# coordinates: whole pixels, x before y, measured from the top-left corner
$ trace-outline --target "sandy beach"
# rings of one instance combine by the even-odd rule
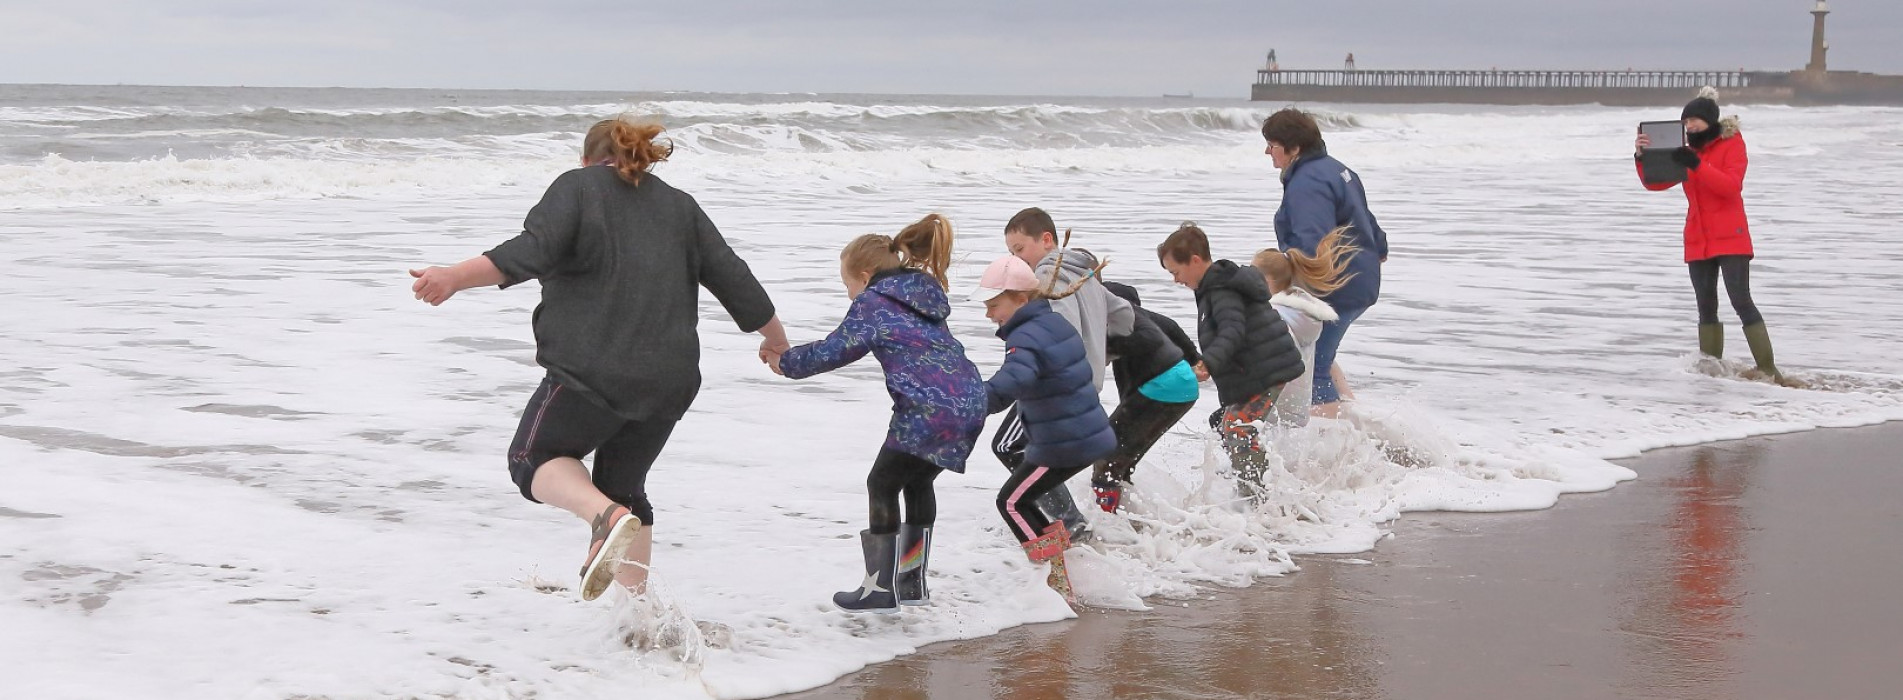
[[[1641,478],[1607,493],[1566,497],[1551,511],[1510,514],[1411,513],[1374,552],[1348,557],[1303,557],[1299,573],[1182,604],[1159,600],[1148,613],[1086,611],[1075,621],[1022,627],[985,640],[938,645],[787,699],[848,698],[1615,698],[1884,698],[1903,692],[1903,607],[1894,601],[1894,582],[1903,576],[1903,550],[1890,544],[1903,532],[1903,508],[1891,496],[1903,487],[1903,422],[1867,428],[1817,431],[1655,451],[1626,462]]]

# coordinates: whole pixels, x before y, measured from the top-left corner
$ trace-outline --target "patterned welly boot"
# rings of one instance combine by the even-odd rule
[[[1065,602],[1074,604],[1075,600],[1064,559],[1064,551],[1070,547],[1069,532],[1061,521],[1049,525],[1039,537],[1022,545],[1029,559],[1037,563],[1049,563],[1050,567],[1046,584],[1065,598]]]
[[[899,536],[898,564],[895,590],[899,605],[918,606],[929,604],[930,598],[926,580],[931,546],[932,528],[902,524]]]

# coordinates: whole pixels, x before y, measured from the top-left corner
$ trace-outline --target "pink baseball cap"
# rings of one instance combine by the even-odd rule
[[[1034,291],[1038,285],[1035,273],[1027,264],[1017,257],[1007,255],[996,260],[989,265],[981,277],[978,288],[970,294],[970,300],[982,302],[988,301],[1007,291]]]

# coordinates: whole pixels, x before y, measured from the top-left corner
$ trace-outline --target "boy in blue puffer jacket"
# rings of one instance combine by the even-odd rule
[[[990,264],[974,297],[985,302],[987,317],[1000,325],[998,336],[1006,341],[1006,358],[996,374],[985,383],[989,412],[1000,413],[1015,403],[1029,437],[1023,463],[1016,467],[999,492],[997,503],[1001,516],[1033,562],[1050,562],[1049,584],[1069,601],[1072,597],[1062,552],[1069,546],[1069,532],[1061,522],[1053,523],[1033,504],[1038,497],[1062,486],[1066,480],[1116,451],[1117,439],[1095,389],[1092,366],[1080,335],[1048,302],[1049,293],[1039,293],[1036,276],[1024,261],[1009,255]]]

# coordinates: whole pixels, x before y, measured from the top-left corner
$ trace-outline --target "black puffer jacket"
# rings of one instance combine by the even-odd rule
[[[1140,297],[1135,289],[1127,285],[1106,280],[1102,283],[1112,293],[1130,303],[1136,312],[1132,333],[1124,336],[1113,336],[1107,339],[1107,352],[1114,358],[1111,365],[1119,396],[1126,398],[1145,384],[1168,370],[1178,362],[1187,360],[1191,366],[1200,362],[1200,355],[1193,342],[1174,320],[1140,306]]]
[[[1217,260],[1209,267],[1196,290],[1199,341],[1203,351],[1203,362],[1216,386],[1219,400],[1225,406],[1239,404],[1299,377],[1306,371],[1300,351],[1281,316],[1269,303],[1271,296],[1263,276],[1252,267],[1240,266],[1229,260]]]

